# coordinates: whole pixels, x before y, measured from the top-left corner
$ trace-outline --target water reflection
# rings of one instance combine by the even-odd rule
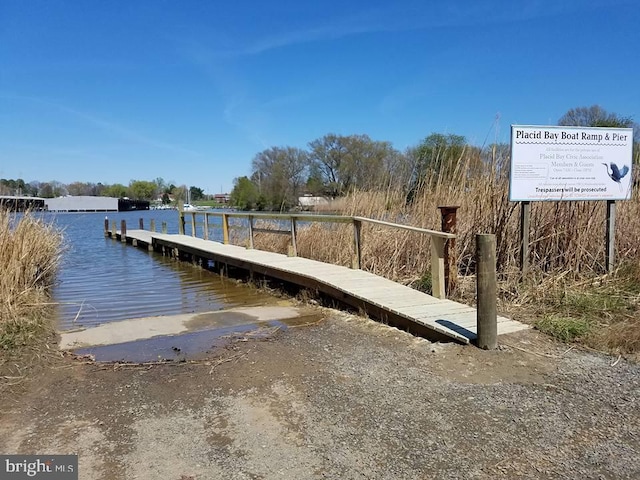
[[[151,316],[210,311],[247,305],[251,306],[274,302],[273,298],[245,285],[240,284],[198,267],[173,260],[156,253],[151,253],[104,238],[103,231],[105,213],[54,213],[42,214],[64,230],[67,246],[58,280],[53,292],[54,300],[58,303],[57,312],[60,328],[64,330],[89,327],[112,321]],[[158,231],[162,222],[167,222],[168,233],[178,233],[178,212],[162,210],[114,213],[106,214],[119,225],[121,219],[125,219],[130,228],[138,226],[139,218],[143,218],[146,228],[154,218]]]

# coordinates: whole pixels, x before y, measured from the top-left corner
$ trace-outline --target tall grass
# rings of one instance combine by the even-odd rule
[[[640,268],[624,268],[612,276],[605,271],[605,202],[533,202],[531,210],[530,250],[530,273],[523,282],[519,273],[520,205],[508,200],[508,159],[486,151],[482,160],[479,151],[470,150],[462,153],[455,166],[444,175],[433,172],[422,179],[420,187],[411,202],[407,202],[406,190],[390,188],[382,191],[357,191],[332,203],[327,209],[347,215],[357,215],[439,230],[442,223],[438,206],[458,205],[456,246],[459,260],[460,288],[456,294],[458,298],[473,302],[475,238],[476,233],[491,233],[496,235],[501,307],[524,318],[527,312],[542,315],[562,310],[561,318],[575,318],[595,327],[589,330],[579,330],[579,337],[595,345],[627,351],[640,351],[640,322],[637,318],[639,300]],[[416,284],[429,269],[429,238],[423,235],[400,231],[377,225],[364,224],[362,235],[363,269],[406,284]],[[353,240],[351,227],[314,224],[298,230],[298,255],[349,266]],[[622,266],[640,265],[640,202],[637,195],[632,201],[619,202],[616,229],[616,250]],[[585,310],[562,301],[567,291],[577,292],[583,299],[613,297],[621,299],[624,306],[609,313],[609,304],[604,301],[591,302]],[[284,249],[283,237],[263,236],[260,248]]]
[[[61,258],[62,248],[62,234],[52,226],[28,213],[18,217],[13,213],[0,209],[0,350],[30,343],[38,338],[46,328],[46,306],[49,291]]]

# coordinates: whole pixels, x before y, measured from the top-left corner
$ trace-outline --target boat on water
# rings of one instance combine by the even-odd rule
[[[189,203],[185,203],[183,206],[183,211],[185,212],[204,211],[209,209],[209,207],[205,206],[199,206],[193,205]]]
[[[210,208],[206,206],[198,206],[191,204],[191,197],[190,192],[191,191],[187,190],[187,197],[186,201],[183,205],[183,209],[181,209],[185,212],[191,212],[208,210]]]

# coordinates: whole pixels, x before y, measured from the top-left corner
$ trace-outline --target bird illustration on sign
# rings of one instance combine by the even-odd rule
[[[612,180],[620,185],[620,189],[622,192],[622,187],[621,180],[626,176],[629,171],[629,166],[625,165],[620,169],[615,163],[611,162],[608,166],[607,163],[603,163],[607,170],[608,175]]]

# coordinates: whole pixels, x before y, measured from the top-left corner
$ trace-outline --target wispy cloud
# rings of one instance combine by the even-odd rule
[[[177,39],[180,53],[208,77],[223,104],[222,117],[227,124],[239,132],[250,142],[261,148],[267,148],[271,145],[268,136],[268,128],[271,123],[268,111],[268,104],[260,104],[251,93],[251,81],[236,72],[233,66],[221,61],[214,51],[202,42],[194,39]]]
[[[350,36],[374,33],[392,32],[458,26],[487,25],[517,22],[606,7],[610,8],[614,5],[630,4],[633,0],[594,0],[587,2],[580,0],[533,0],[525,3],[501,0],[491,0],[480,2],[476,0],[468,0],[460,2],[444,2],[435,5],[431,3],[427,4],[422,0],[410,0],[402,2],[396,2],[386,7],[365,9],[342,17],[337,17],[325,23],[257,38],[244,43],[238,38],[233,44],[242,46],[234,49],[222,49],[210,52],[217,58],[229,58],[262,54],[269,51],[307,43],[335,40]]]
[[[141,134],[133,130],[112,121],[109,121],[94,115],[68,106],[60,103],[38,97],[0,93],[0,98],[5,100],[22,101],[40,105],[60,111],[82,120],[105,131],[115,134],[125,139],[148,146],[159,149],[172,151],[178,153],[196,156],[202,156],[199,152],[177,145],[157,140]]]

